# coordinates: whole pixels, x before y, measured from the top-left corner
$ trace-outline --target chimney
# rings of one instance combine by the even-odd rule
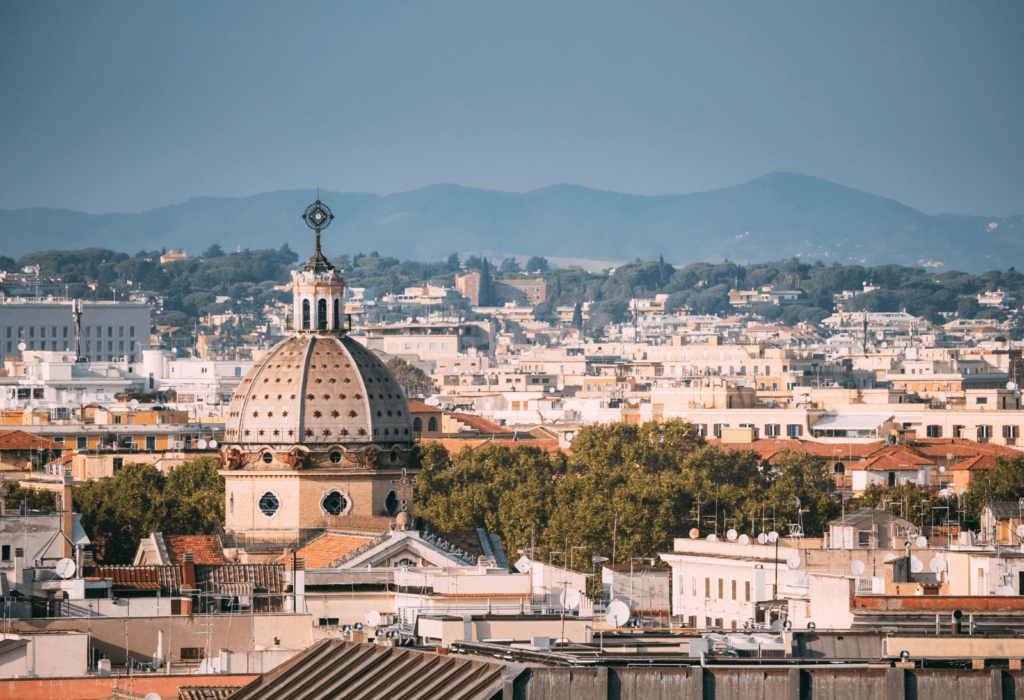
[[[61,528],[65,535],[62,544],[62,557],[66,558],[70,558],[74,557],[74,549],[70,540],[73,533],[73,515],[72,486],[73,480],[70,469],[64,471],[63,478],[63,484],[61,502]]]
[[[183,555],[182,572],[182,580],[183,586],[187,586],[192,589],[196,589],[196,580],[194,564],[194,557],[193,553],[186,553]]]

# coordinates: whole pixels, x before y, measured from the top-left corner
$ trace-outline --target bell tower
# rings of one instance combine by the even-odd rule
[[[292,272],[293,288],[292,335],[344,335],[348,330],[345,325],[344,302],[344,281],[340,273],[321,253],[320,234],[334,218],[329,208],[318,199],[314,204],[310,205],[302,216],[307,225],[316,232],[315,253],[301,268]]]

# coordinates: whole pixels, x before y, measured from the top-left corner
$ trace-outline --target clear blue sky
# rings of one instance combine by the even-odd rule
[[[1024,214],[1024,2],[980,2],[736,2],[442,2],[137,2],[0,0],[0,207],[57,206],[92,212],[134,212],[199,196],[244,196],[270,190],[313,187],[386,193],[444,181],[518,191],[561,182],[642,194],[683,193],[729,186],[778,170],[809,174],[890,197],[925,211],[997,215]]]

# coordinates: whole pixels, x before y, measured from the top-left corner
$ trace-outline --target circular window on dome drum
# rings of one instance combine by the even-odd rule
[[[390,516],[394,516],[399,512],[400,504],[397,498],[395,490],[391,490],[387,495],[385,502],[385,511]]]
[[[262,456],[262,461],[266,464],[271,464],[274,458],[272,453],[268,452],[264,452]]]
[[[280,502],[276,494],[268,491],[262,495],[258,502],[258,506],[261,512],[267,517],[273,517],[278,511],[280,507]]]
[[[336,464],[340,463],[342,456],[339,451],[333,451],[329,454],[329,458],[332,463]]]
[[[321,507],[326,514],[336,516],[340,515],[348,509],[348,499],[340,492],[336,490],[326,493],[323,497],[321,503]]]

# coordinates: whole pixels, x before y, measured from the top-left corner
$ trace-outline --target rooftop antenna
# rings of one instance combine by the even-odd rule
[[[72,303],[72,313],[75,326],[75,343],[76,363],[80,363],[86,361],[82,355],[81,346],[81,319],[83,308],[83,304],[81,299],[75,299]]]

